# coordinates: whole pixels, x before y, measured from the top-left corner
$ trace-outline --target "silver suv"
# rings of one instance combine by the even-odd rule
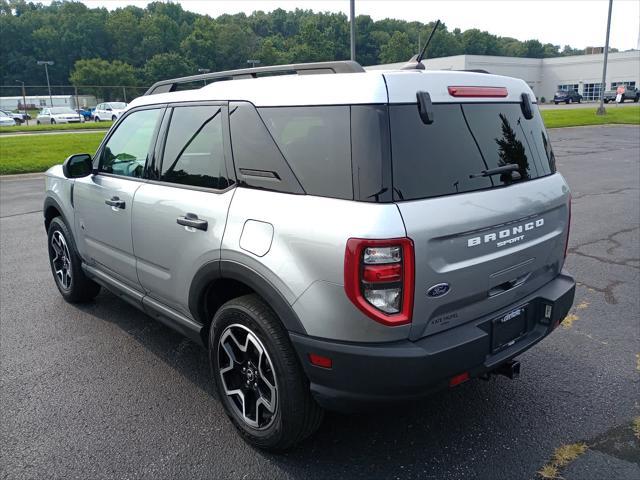
[[[472,72],[405,70],[366,72],[354,62],[329,62],[216,73],[159,82],[131,104],[107,134],[95,155],[73,155],[47,172],[44,211],[52,273],[63,297],[72,303],[92,300],[103,286],[145,312],[208,348],[213,377],[226,412],[245,439],[262,448],[283,451],[312,434],[321,422],[323,409],[345,410],[416,397],[498,372],[513,377],[520,371],[515,357],[545,337],[562,321],[573,303],[575,282],[563,272],[570,222],[570,191],[563,177],[556,170],[554,155],[531,89],[519,79]]]

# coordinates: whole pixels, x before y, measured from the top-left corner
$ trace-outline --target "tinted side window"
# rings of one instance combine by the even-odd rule
[[[103,148],[99,164],[99,171],[119,175],[138,178],[142,176],[150,149],[150,145],[153,138],[157,123],[161,116],[162,109],[149,109],[131,113],[120,123]]]
[[[298,180],[277,147],[254,106],[247,102],[235,102],[230,104],[229,111],[229,118],[234,162],[239,183],[244,186],[290,193],[305,193]]]
[[[259,109],[259,113],[291,168],[307,193],[313,195],[349,199],[353,198],[351,170],[350,120],[348,106],[317,106],[313,107],[272,107]]]
[[[194,106],[192,107],[178,107],[174,108],[167,134],[160,177],[160,181],[218,189],[225,189],[228,185],[224,159],[224,149],[221,108],[217,106]]]

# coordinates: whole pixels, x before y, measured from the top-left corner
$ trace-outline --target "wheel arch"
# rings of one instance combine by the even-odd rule
[[[50,197],[46,197],[44,203],[43,209],[45,230],[48,231],[51,221],[56,217],[61,217],[64,222],[68,225],[70,225],[65,217],[64,211],[61,206],[54,198]]]
[[[217,260],[203,265],[197,272],[192,281],[189,291],[189,309],[197,322],[203,325],[201,333],[204,346],[208,345],[208,334],[211,321],[218,308],[228,300],[247,294],[254,293],[263,299],[274,311],[287,331],[303,334],[307,334],[297,315],[281,293],[265,278],[261,274],[250,268],[237,262],[224,260]]]

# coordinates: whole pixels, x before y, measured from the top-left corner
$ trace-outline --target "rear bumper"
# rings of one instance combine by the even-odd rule
[[[291,333],[290,336],[311,384],[311,391],[320,405],[330,410],[349,411],[377,404],[420,397],[433,391],[448,387],[450,378],[467,371],[472,379],[495,369],[531,347],[554,330],[565,317],[571,308],[575,292],[575,282],[569,275],[560,275],[543,287],[519,302],[490,315],[414,342],[407,340],[399,342],[371,344],[334,342]],[[527,303],[527,331],[512,345],[497,352],[492,352],[492,320]],[[332,369],[326,369],[312,365],[308,360],[310,352],[332,358]],[[552,307],[551,319],[544,318],[546,306]]]

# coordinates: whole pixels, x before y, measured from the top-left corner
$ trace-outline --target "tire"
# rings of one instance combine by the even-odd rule
[[[98,123],[99,121],[100,123],[100,118],[96,116],[94,118],[94,122]]]
[[[559,102],[554,102],[555,105],[558,105]]]
[[[114,114],[111,119],[113,123],[114,122],[118,119],[117,118]]]
[[[36,121],[37,125],[40,125],[42,123],[38,120]]]
[[[607,99],[605,99],[603,100],[605,104],[608,104],[609,102],[609,100]]]
[[[81,260],[72,237],[65,222],[59,216],[51,221],[48,231],[48,250],[51,269],[57,287],[64,299],[70,303],[80,303],[92,300],[100,292],[100,286],[85,275],[81,265]]]
[[[270,451],[285,451],[317,431],[323,417],[323,411],[314,400],[309,389],[309,384],[286,332],[273,310],[256,295],[252,294],[230,300],[217,311],[212,321],[209,337],[209,352],[211,368],[220,399],[228,416],[243,438],[249,443],[259,448]],[[246,398],[249,408],[241,408]],[[236,361],[231,361],[230,349]],[[243,415],[242,411],[247,411],[249,415]]]
[[[51,125],[55,125],[56,123],[57,122],[53,119],[51,119],[50,123]]]
[[[572,99],[568,99],[567,101],[566,99],[566,104],[568,104],[572,103]]]
[[[636,96],[633,101],[635,102],[633,103],[638,103],[640,99],[640,96]]]

